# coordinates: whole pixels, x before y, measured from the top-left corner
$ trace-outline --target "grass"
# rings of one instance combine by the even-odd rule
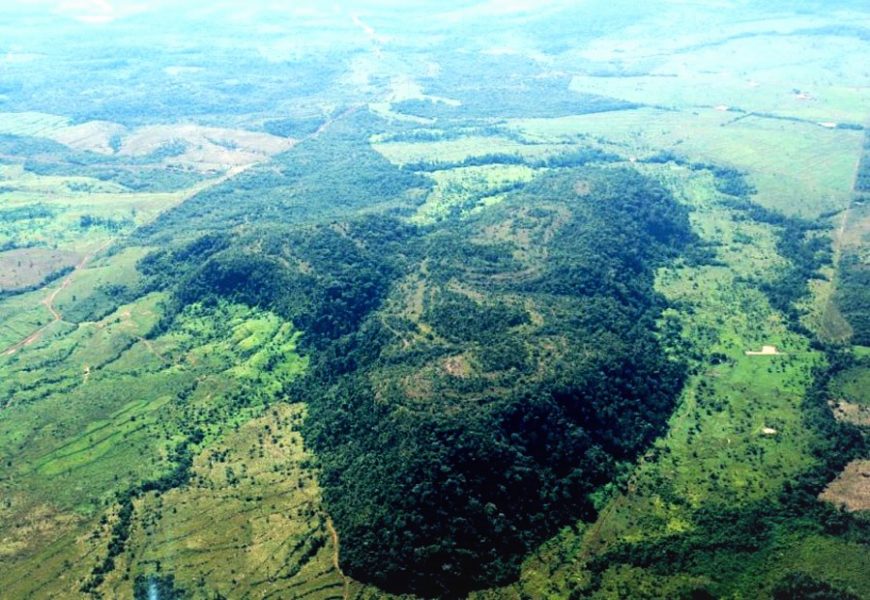
[[[463,213],[496,203],[503,198],[502,191],[506,188],[529,181],[535,176],[535,170],[523,165],[484,165],[486,166],[467,167],[433,172],[430,176],[435,180],[436,185],[412,219],[420,223],[428,223],[441,220],[455,213]]]
[[[280,403],[262,415],[219,437],[195,462],[192,485],[158,496],[149,495],[137,502],[135,523],[130,541],[131,551],[103,588],[113,597],[130,597],[131,582],[123,577],[127,565],[136,572],[159,572],[159,565],[172,565],[177,583],[190,590],[193,598],[204,598],[214,591],[229,597],[293,597],[309,593],[311,598],[323,598],[340,595],[344,582],[332,563],[333,546],[325,525],[325,516],[319,508],[320,493],[313,473],[307,465],[311,461],[297,429],[304,417],[304,406]],[[211,593],[197,587],[197,583],[208,579]]]
[[[843,29],[842,23],[863,20],[864,14],[819,14],[756,19],[749,7],[742,7],[740,21],[722,20],[708,11],[680,9],[679,19],[665,11],[655,20],[633,30],[629,41],[622,36],[597,40],[583,54],[597,66],[590,75],[576,75],[572,82],[572,89],[648,104],[684,109],[722,105],[806,120],[862,123],[866,116],[867,90],[862,86],[867,74],[860,57],[863,50],[862,41]],[[609,71],[608,76],[594,76],[596,70]],[[670,35],[659,35],[665,26]]]
[[[756,118],[749,118],[730,124],[734,114],[718,112],[712,109],[675,111],[647,108],[641,110],[550,119],[527,119],[510,121],[512,126],[531,141],[545,143],[585,136],[629,158],[645,159],[667,149],[695,161],[731,166],[747,173],[747,180],[759,190],[754,200],[765,206],[785,213],[813,217],[833,209],[843,208],[849,204],[856,157],[860,152],[863,132],[825,129],[812,124]]]
[[[0,164],[0,249],[36,247],[86,254],[113,239],[117,239],[152,221],[160,214],[222,180],[224,176],[195,183],[186,189],[164,192],[133,192],[118,184],[87,177],[39,175],[27,171],[20,165]]]
[[[869,372],[865,363],[837,374],[832,385],[832,392],[836,397],[840,397],[846,401],[864,406],[870,406],[870,370]]]
[[[13,250],[0,254],[0,293],[9,290],[17,290],[30,288],[43,283],[45,279],[77,264],[80,258],[76,253],[40,248],[29,248]]]
[[[51,322],[52,318],[49,312],[40,302],[45,295],[44,289],[16,296],[0,301],[0,347],[6,348],[22,340],[35,330]]]
[[[6,112],[0,114],[0,133],[4,134],[22,136],[35,136],[53,132],[69,125],[69,121],[66,117],[36,112],[16,112],[12,113]]]

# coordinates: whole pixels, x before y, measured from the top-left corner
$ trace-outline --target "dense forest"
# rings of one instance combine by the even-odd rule
[[[870,346],[870,314],[867,309],[870,304],[870,265],[863,261],[858,254],[849,252],[842,257],[840,261],[837,285],[836,301],[841,312],[852,328],[852,343]]]
[[[686,211],[665,190],[630,169],[571,169],[558,170],[515,192],[505,202],[464,221],[451,220],[423,229],[383,215],[304,225],[241,226],[233,237],[217,232],[151,254],[139,263],[145,288],[171,290],[173,299],[160,330],[187,304],[225,299],[274,310],[304,331],[303,346],[313,350],[311,374],[293,383],[287,396],[309,404],[305,435],[320,460],[326,505],[343,539],[341,563],[350,575],[394,591],[429,595],[457,593],[514,579],[521,557],[563,524],[595,514],[587,494],[613,477],[615,462],[631,459],[661,432],[682,384],[683,366],[667,358],[658,345],[654,322],[665,302],[652,290],[654,268],[692,243]],[[207,228],[216,214],[236,211],[210,195],[183,205],[176,212],[196,214]],[[384,194],[408,198],[404,188],[419,185],[415,176],[400,176]],[[356,174],[330,182],[352,200]],[[182,217],[169,212],[163,227]]]
[[[664,357],[654,333],[653,321],[664,303],[652,290],[653,268],[690,242],[687,214],[665,191],[632,171],[566,171],[539,179],[487,214],[434,231],[422,240],[423,252],[407,278],[419,281],[420,269],[425,269],[422,313],[414,316],[406,293],[395,289],[386,307],[368,317],[357,331],[336,341],[295,389],[311,406],[306,435],[321,458],[326,502],[339,530],[345,535],[342,557],[347,572],[393,591],[448,595],[514,579],[521,557],[560,525],[595,514],[587,494],[612,477],[615,462],[632,458],[661,431],[682,383],[683,366]]]

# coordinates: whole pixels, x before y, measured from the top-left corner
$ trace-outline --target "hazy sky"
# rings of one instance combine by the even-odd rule
[[[361,0],[332,2],[320,0],[301,0],[285,1],[269,0],[225,1],[183,0],[179,1],[157,0],[18,0],[13,7],[4,7],[5,10],[49,13],[67,17],[88,24],[103,24],[144,12],[165,9],[255,10],[260,9],[297,14],[316,12],[374,12],[378,10],[390,11],[410,8],[415,11],[426,10],[427,5],[432,11],[444,16],[484,16],[536,11],[555,5],[561,6],[588,4],[588,1],[542,0],[466,0],[414,2],[410,7],[407,0],[383,0],[371,1]]]

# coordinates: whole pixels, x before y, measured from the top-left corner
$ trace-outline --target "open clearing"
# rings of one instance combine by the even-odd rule
[[[778,351],[776,346],[770,345],[764,345],[760,351],[754,351],[748,350],[744,352],[748,356],[765,356],[778,355],[783,354]]]
[[[80,260],[80,256],[75,252],[44,248],[23,248],[0,253],[0,292],[28,287],[38,284],[50,275],[67,267],[72,267]]]
[[[840,476],[828,486],[821,496],[822,499],[844,507],[850,511],[863,511],[870,510],[870,460],[858,460],[849,464]]]

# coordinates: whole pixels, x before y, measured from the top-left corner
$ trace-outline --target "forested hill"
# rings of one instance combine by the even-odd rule
[[[616,462],[633,458],[663,429],[683,380],[683,365],[667,357],[653,330],[664,301],[653,290],[653,269],[691,243],[687,213],[664,189],[630,169],[585,169],[554,170],[469,218],[421,228],[385,215],[360,217],[333,223],[243,226],[231,235],[212,233],[181,247],[152,254],[139,265],[153,288],[172,290],[175,311],[193,302],[214,302],[221,298],[272,309],[301,328],[313,363],[309,374],[288,389],[289,397],[309,405],[305,437],[320,459],[326,506],[342,538],[341,564],[349,575],[391,591],[447,596],[513,579],[523,555],[562,525],[594,514],[588,493],[613,477]],[[201,214],[209,221],[222,204],[181,206],[189,219]]]
[[[587,493],[612,477],[615,462],[633,457],[661,432],[682,382],[682,366],[667,359],[652,330],[662,303],[652,290],[653,268],[689,241],[687,214],[667,193],[631,171],[568,171],[541,178],[500,205],[461,224],[439,228],[420,239],[421,252],[392,287],[385,305],[366,319],[355,333],[335,341],[332,351],[316,355],[313,371],[297,388],[311,406],[306,435],[321,458],[326,503],[343,537],[343,566],[353,576],[394,591],[449,595],[514,579],[522,556],[559,526],[593,513]]]

